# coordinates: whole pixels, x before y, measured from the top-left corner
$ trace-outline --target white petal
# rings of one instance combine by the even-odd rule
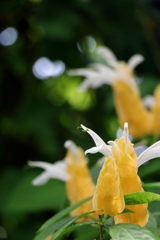
[[[138,166],[140,166],[144,163],[154,158],[160,157],[160,141],[159,141],[155,143],[145,150],[138,158]]]
[[[148,153],[147,151],[147,155],[143,156],[144,157],[140,159],[142,160],[138,161],[138,167],[147,162],[155,158],[156,158],[160,157],[160,149],[154,149],[150,150]]]
[[[107,78],[111,79],[113,81],[115,79],[116,75],[115,71],[111,68],[103,64],[95,63],[91,64],[89,66],[94,69],[100,73],[104,73],[105,74]]]
[[[103,145],[101,145],[97,147],[93,147],[85,151],[85,154],[90,153],[92,154],[96,153],[101,152]]]
[[[120,153],[120,150],[117,143],[114,141],[108,141],[108,144],[118,153]]]
[[[71,140],[67,140],[64,144],[65,148],[69,150],[73,155],[76,160],[78,161],[78,153],[76,144],[72,141]]]
[[[63,181],[67,181],[69,178],[68,174],[67,173],[66,165],[66,161],[62,160],[63,161],[58,161],[53,164],[44,162],[39,162],[41,161],[37,162],[30,161],[27,163],[31,166],[35,167],[39,167],[45,169],[46,174],[48,174],[48,178],[59,179]]]
[[[155,101],[155,99],[153,95],[148,95],[143,98],[143,103],[146,108],[150,108],[154,105]]]
[[[95,78],[86,78],[80,85],[78,89],[80,90],[78,91],[84,91],[88,89],[89,88],[95,88],[99,87],[104,84],[106,84],[106,79],[100,79],[102,80]]]
[[[42,173],[32,181],[32,184],[35,185],[44,185],[46,182],[47,184],[47,182],[50,178],[50,177],[47,171],[45,171]]]
[[[80,69],[70,70],[66,73],[68,73],[68,75],[78,76],[91,77],[91,78],[97,76],[97,72],[91,69],[86,68],[82,68]]]
[[[143,56],[139,54],[137,54],[133,55],[130,59],[129,58],[128,65],[131,70],[134,70],[136,66],[140,64],[140,63],[144,61],[144,57]]]
[[[28,161],[28,165],[34,167],[39,167],[46,170],[47,171],[48,171],[52,170],[53,166],[53,164],[45,162],[39,161]]]
[[[113,52],[108,48],[103,46],[101,47],[100,47],[97,49],[97,53],[105,60],[107,64],[113,67],[117,64],[117,59]]]
[[[109,157],[107,156],[112,156],[112,154],[110,150],[110,147],[106,145],[104,141],[93,131],[91,129],[87,128],[83,125],[81,123],[81,126],[93,139],[96,145],[96,147],[99,147],[97,148],[93,148],[89,149],[89,152],[92,153],[99,152],[103,154],[104,156]]]

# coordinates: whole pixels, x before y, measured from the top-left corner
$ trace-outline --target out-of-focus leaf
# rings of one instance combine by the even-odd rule
[[[150,211],[149,213],[149,220],[146,226],[144,227],[149,228],[150,228],[157,232],[158,230],[158,228],[156,220],[154,216]]]
[[[41,172],[34,170],[31,171],[27,170],[29,171],[24,171],[23,173],[19,171],[15,177],[17,178],[12,182],[8,183],[8,189],[11,189],[10,190],[7,197],[3,202],[4,206],[1,206],[1,211],[3,211],[17,213],[32,212],[57,209],[57,210],[62,208],[66,199],[65,188],[64,183],[60,181],[52,179],[46,184],[42,186],[34,186],[31,184],[32,180]],[[2,197],[3,199],[3,194]]]
[[[146,189],[149,188],[156,189],[160,189],[160,182],[156,182],[152,183],[143,183],[143,187]]]
[[[88,212],[86,213],[85,213],[79,216],[74,218],[60,228],[54,235],[51,239],[52,240],[56,240],[58,239],[65,234],[68,233],[72,232],[72,231],[78,227],[89,224],[97,224],[97,222],[83,222],[77,225],[76,224],[73,226],[69,228],[70,225],[77,220],[90,214],[91,213],[93,212]]]
[[[35,240],[43,240],[47,237],[52,234],[56,231],[62,226],[72,219],[72,217],[66,217],[68,218],[64,218],[57,222],[51,225],[47,228],[46,228],[42,231],[38,233],[34,239]]]
[[[55,215],[44,223],[39,230],[40,231],[41,231],[50,225],[51,225],[58,221],[62,218],[68,214],[74,209],[86,202],[90,200],[92,198],[90,197],[87,198],[82,200],[77,203],[74,204],[66,208],[60,212]]]
[[[113,226],[109,228],[109,232],[113,240],[125,240],[123,239],[132,240],[159,240],[159,235],[154,232],[146,228],[142,228],[136,225],[126,224],[119,224],[114,226]]]
[[[97,223],[97,225],[93,224],[94,225],[90,224],[88,225],[84,225],[79,228],[77,228],[74,232],[74,236],[75,234],[74,240],[92,240],[96,238],[96,236],[99,236],[99,227]]]

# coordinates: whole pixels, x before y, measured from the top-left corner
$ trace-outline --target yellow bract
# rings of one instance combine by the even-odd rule
[[[108,157],[105,161],[101,171],[99,175],[93,198],[93,207],[99,215],[103,214],[115,217],[115,223],[130,223],[137,224],[140,226],[144,226],[148,221],[148,209],[147,211],[148,204],[132,205],[125,207],[135,212],[131,213],[118,214],[124,210],[125,206],[124,199],[124,195],[134,192],[142,192],[144,191],[142,187],[141,181],[137,173],[138,166],[137,164],[138,160],[132,145],[130,141],[123,136],[119,139],[115,141],[115,145],[112,143],[112,151],[113,157]]]
[[[138,175],[137,174],[138,168],[137,164],[138,160],[133,148],[133,147],[128,138],[127,143],[127,154],[126,151],[126,141],[124,137],[124,136],[120,138],[120,139],[116,141],[118,146],[120,150],[120,153],[117,157],[117,154],[113,148],[113,153],[115,156],[120,177],[121,187],[124,195],[127,194],[134,192],[142,192],[144,191],[142,187],[141,181]],[[126,206],[126,208],[131,210],[135,212],[136,213],[130,213],[120,214],[115,217],[115,223],[130,223],[137,224],[140,226],[145,226],[148,221],[148,217],[149,217],[147,208],[149,204],[142,204],[138,205],[134,205]]]
[[[123,81],[118,80],[113,84],[113,88],[116,108],[120,123],[123,126],[124,122],[128,122],[129,127],[131,135],[136,138],[140,137],[144,135],[147,135],[151,133],[151,124],[153,124],[151,114],[147,109],[146,110],[141,99],[138,92],[133,89],[130,85]]]
[[[155,99],[155,103],[153,105],[151,109],[152,115],[152,132],[155,134],[160,134],[160,86],[159,84],[155,90],[154,95]]]
[[[95,186],[89,172],[83,150],[81,148],[77,148],[77,159],[75,159],[75,157],[69,150],[66,156],[67,160],[68,158],[67,169],[68,175],[70,176],[68,181],[66,182],[66,186],[68,198],[71,204],[73,204],[81,200],[93,195],[94,190]],[[77,216],[82,214],[86,212],[93,211],[91,200],[83,204],[71,212],[71,216]],[[88,218],[88,217],[81,219],[81,220],[85,221],[89,219]],[[93,218],[94,217],[98,216],[96,214],[92,214]]]
[[[122,212],[124,208],[125,204],[124,203],[124,199],[122,191],[120,184],[120,180],[118,170],[115,161],[112,157],[108,157],[105,161],[103,165],[102,169],[99,175],[92,202],[93,203],[93,207],[95,210],[99,215],[103,214],[107,215],[114,216],[118,213]]]

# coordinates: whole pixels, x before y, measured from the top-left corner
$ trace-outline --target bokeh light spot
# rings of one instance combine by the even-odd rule
[[[96,50],[97,43],[95,39],[93,37],[89,36],[85,36],[85,37],[82,41],[78,42],[77,41],[77,46],[78,50],[82,53],[90,51],[88,52],[94,52],[95,48]]]
[[[15,43],[18,37],[18,32],[15,28],[9,27],[8,28],[1,32],[0,35],[0,44],[4,46],[9,46]]]
[[[61,75],[64,71],[65,69],[65,64],[60,60],[59,60],[52,62],[49,58],[45,57],[40,57],[34,64],[32,70],[35,77],[41,80],[44,80],[48,78],[48,77],[57,76]]]

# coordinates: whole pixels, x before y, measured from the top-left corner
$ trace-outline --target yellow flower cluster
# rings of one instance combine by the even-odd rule
[[[56,162],[52,164],[44,162],[36,162],[30,161],[27,163],[31,166],[39,167],[45,169],[45,171],[32,181],[32,185],[41,185],[47,182],[51,178],[55,178],[61,180],[65,182],[67,195],[69,201],[71,205],[93,195],[95,185],[90,175],[89,168],[88,168],[84,152],[81,148],[76,146],[74,142],[69,140],[65,142],[65,147],[67,148],[67,152],[64,160]],[[71,212],[71,216],[75,217],[87,212],[93,211],[92,203],[90,199],[89,201],[81,205]],[[81,219],[78,221],[87,221],[90,219],[87,217]],[[89,216],[92,217],[97,217],[97,214],[94,213]]]
[[[137,65],[143,61],[143,57],[141,55],[137,54],[133,56],[129,59],[128,64],[122,61],[118,61],[116,57],[111,50],[107,48],[102,46],[97,49],[97,53],[104,61],[104,63],[96,63],[92,64],[90,68],[82,69],[70,70],[69,73],[71,75],[75,75],[84,76],[85,78],[80,87],[80,90],[85,90],[90,87],[95,88],[99,87],[103,84],[107,84],[111,86],[113,90],[115,102],[115,106],[120,124],[122,127],[125,122],[128,122],[130,130],[130,134],[135,138],[139,138],[151,134],[160,134],[160,86],[159,84],[155,90],[153,98],[154,100],[151,106],[149,106],[149,109],[145,107],[143,100],[140,95],[136,79],[134,75],[134,69]]]
[[[100,215],[102,214],[112,216],[114,215],[115,223],[129,223],[136,224],[140,226],[144,226],[148,221],[148,217],[149,217],[147,208],[148,204],[132,205],[125,207],[135,213],[125,213],[121,214],[125,208],[124,195],[135,192],[143,192],[141,181],[137,173],[138,169],[138,159],[133,147],[133,146],[128,137],[128,126],[126,122],[124,132],[122,137],[113,141],[109,141],[110,146],[105,144],[101,138],[95,133],[90,129],[88,129],[82,125],[82,128],[88,132],[92,137],[97,146],[86,151],[86,153],[92,153],[99,152],[103,153],[106,157],[98,178],[92,201],[94,210]]]

